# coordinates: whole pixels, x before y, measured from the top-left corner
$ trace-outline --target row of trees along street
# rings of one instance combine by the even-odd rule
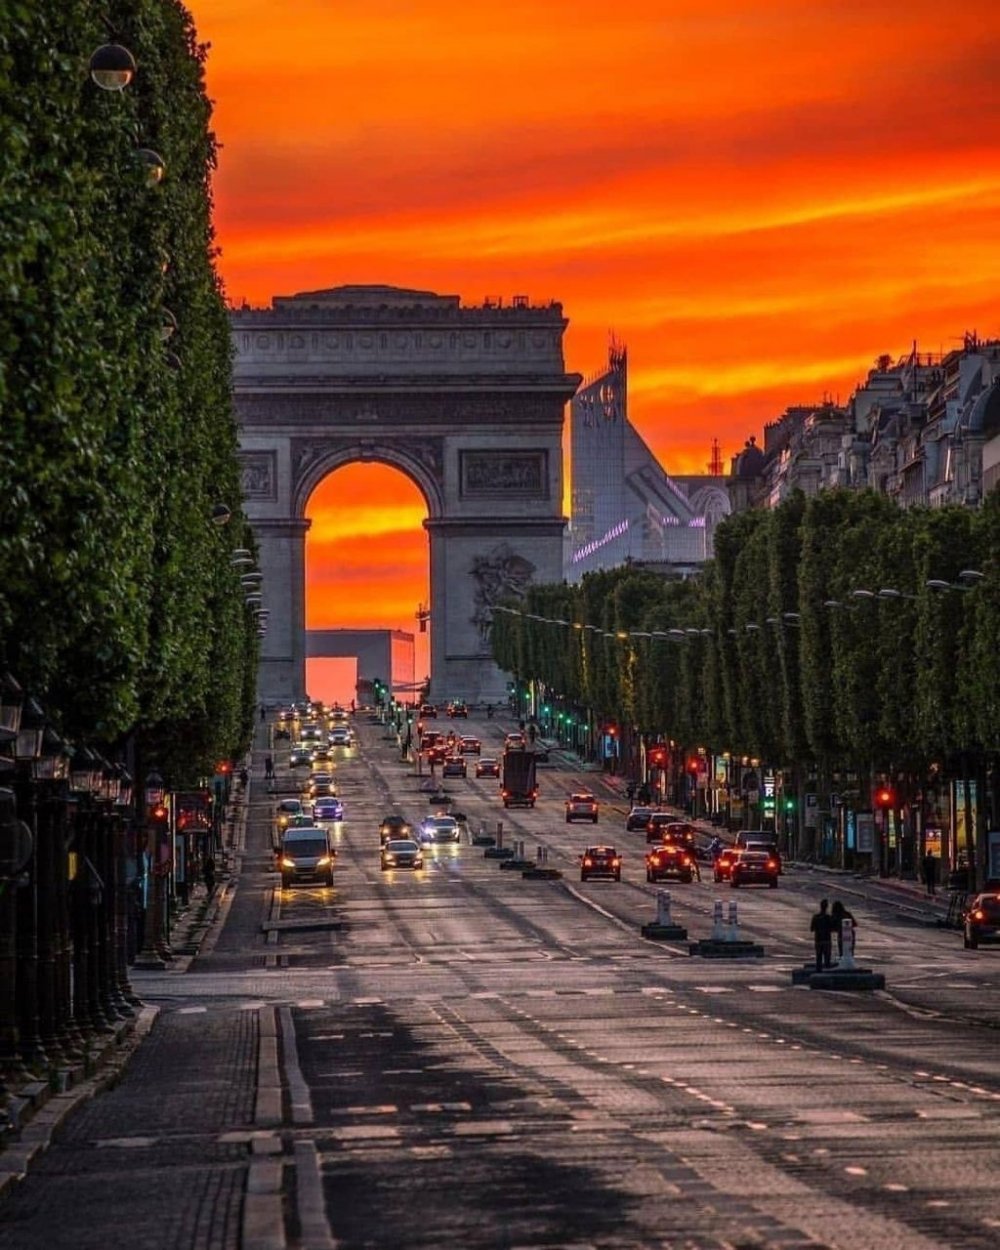
[[[904,845],[894,867],[912,871],[919,853],[921,803],[928,785],[958,782],[959,803],[966,802],[978,835],[965,852],[982,879],[985,869],[985,830],[1000,821],[1000,588],[1000,498],[995,491],[980,509],[905,510],[875,492],[828,491],[808,499],[798,494],[772,509],[732,515],[716,530],[714,558],[697,577],[673,581],[635,565],[586,575],[580,584],[532,586],[523,601],[504,604],[493,619],[493,655],[500,666],[595,721],[618,725],[625,755],[637,757],[636,744],[670,740],[675,767],[691,752],[754,758],[784,770],[799,801],[806,786],[824,795],[853,779],[856,809],[877,806],[877,790],[889,783]],[[952,837],[947,867],[965,867],[965,857]],[[810,858],[819,848],[804,829],[797,850]]]
[[[3,690],[0,770],[0,1142],[5,1131],[3,1082],[88,1060],[99,1040],[134,1012],[124,968],[140,945],[154,962],[167,951],[171,911],[197,869],[190,859],[217,841],[232,762],[249,749],[260,638],[266,625],[251,533],[242,511],[227,312],[216,271],[209,182],[217,157],[203,75],[205,56],[186,8],[175,0],[34,0],[4,6],[0,29],[0,656]],[[216,812],[192,839],[171,801],[176,791],[194,791],[209,809],[213,786]]]

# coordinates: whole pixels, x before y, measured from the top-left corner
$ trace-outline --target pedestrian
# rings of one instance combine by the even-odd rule
[[[241,785],[244,792],[247,790],[249,781],[249,774],[247,768],[241,768],[239,776]]]
[[[266,718],[266,708],[263,703],[260,708],[260,718],[261,722],[264,722]]]
[[[936,891],[937,871],[937,859],[929,850],[924,856],[922,860],[922,873],[926,889],[926,893],[928,897],[934,896]]]
[[[216,883],[216,865],[213,857],[209,852],[206,856],[203,862],[202,874],[207,893],[207,896],[210,900],[214,894]]]
[[[626,786],[626,794],[630,804],[634,800],[636,789],[636,784],[633,780],[629,780]]]
[[[832,956],[832,942],[833,920],[829,912],[829,900],[825,898],[820,901],[819,910],[811,919],[810,928],[814,938],[816,966],[816,972],[830,968]]]
[[[487,719],[492,719],[493,715],[493,705],[490,703],[488,703],[486,709]]]
[[[837,937],[838,951],[838,957],[842,957],[844,952],[844,932],[846,926],[852,930],[856,930],[856,921],[853,915],[840,900],[835,900],[831,906],[830,916]],[[853,941],[851,944],[853,952]]]
[[[265,757],[265,775],[266,779],[272,779],[274,775],[274,769],[273,758],[270,754]]]

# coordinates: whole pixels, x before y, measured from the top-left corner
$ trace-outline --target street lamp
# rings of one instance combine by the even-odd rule
[[[212,523],[220,527],[225,525],[230,521],[232,513],[229,507],[225,503],[219,502],[212,507],[211,516]]]
[[[109,43],[97,48],[90,58],[89,69],[91,78],[99,88],[109,91],[123,91],[134,78],[137,66],[134,57],[128,49],[117,43]]]

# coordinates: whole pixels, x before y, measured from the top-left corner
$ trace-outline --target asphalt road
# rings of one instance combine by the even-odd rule
[[[358,718],[359,746],[337,752],[336,780],[345,805],[333,888],[276,889],[269,848],[273,801],[255,768],[245,857],[215,933],[187,970],[134,977],[142,996],[162,1009],[156,1027],[120,1087],[94,1101],[0,1213],[0,1246],[18,1250],[98,1246],[278,1249],[622,1247],[834,1247],[850,1250],[995,1247],[1000,1237],[995,1178],[1000,1166],[999,951],[969,952],[920,899],[885,884],[789,866],[777,890],[670,884],[673,914],[693,938],[709,936],[714,899],[738,902],[741,931],[765,947],[764,958],[736,962],[691,957],[686,943],[646,942],[638,930],[655,916],[658,886],[645,884],[643,834],[624,834],[624,807],[609,792],[598,824],[565,824],[562,799],[585,780],[601,795],[600,779],[556,765],[540,771],[539,806],[503,812],[495,781],[448,778],[449,796],[475,829],[503,820],[504,834],[564,873],[560,880],[525,880],[468,843],[431,850],[424,872],[379,870],[377,825],[388,810],[418,820],[432,809],[422,784],[380,725]],[[812,954],[807,920],[821,895],[843,898],[858,919],[858,961],[887,975],[885,993],[839,994],[791,986],[791,973]],[[579,881],[578,855],[587,843],[607,841],[624,854],[623,882]],[[504,724],[473,719],[457,725],[499,751]],[[58,1211],[94,1194],[87,1221],[70,1236]],[[131,1229],[128,1241],[106,1241],[110,1221]],[[160,1186],[151,1219],[138,1194]],[[278,786],[293,785],[278,744]],[[169,1068],[174,1101],[154,1095]]]

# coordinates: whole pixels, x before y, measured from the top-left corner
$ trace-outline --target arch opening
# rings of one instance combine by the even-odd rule
[[[311,697],[330,702],[370,701],[372,681],[377,678],[389,684],[399,698],[416,699],[415,689],[430,675],[430,632],[421,632],[417,613],[430,602],[429,538],[423,524],[431,510],[421,485],[403,470],[385,462],[352,460],[334,468],[314,483],[302,510],[310,523],[305,542],[306,687]]]

